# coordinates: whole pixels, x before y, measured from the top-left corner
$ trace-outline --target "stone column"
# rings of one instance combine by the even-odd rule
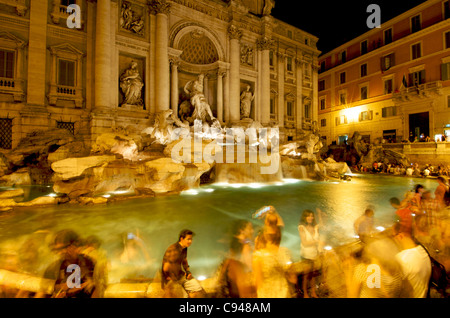
[[[94,86],[95,92],[94,106],[96,111],[105,111],[110,108],[111,86],[110,82],[111,76],[110,67],[111,69],[111,38],[110,15],[111,5],[110,0],[97,0],[96,17],[95,51],[94,66],[95,78],[95,82]]]
[[[178,108],[179,94],[178,89],[179,91],[178,82],[178,61],[175,60],[171,60],[171,108],[176,116],[178,116]]]
[[[312,106],[311,104],[312,109],[311,112],[312,112],[311,116],[312,124],[314,121],[318,122],[318,106],[319,108],[318,101],[318,73],[319,67],[316,60],[313,60],[312,73],[312,81],[313,95]],[[317,122],[317,126],[318,128],[318,124]]]
[[[223,71],[219,70],[217,73],[217,118],[222,124],[223,120],[223,76],[225,75]]]
[[[224,122],[228,123],[230,120],[230,104],[229,100],[230,100],[229,86],[230,81],[229,76],[229,72],[225,72],[223,81],[224,83],[224,90],[223,94],[224,98]]]
[[[230,81],[229,86],[229,120],[232,124],[240,121],[240,39],[242,36],[242,31],[235,26],[231,25],[228,30],[228,34],[230,38],[230,64],[229,77]]]
[[[47,24],[48,4],[48,0],[35,0],[30,6],[30,19],[28,51],[28,67],[27,90],[27,104],[44,107],[46,98],[45,94],[46,90],[46,82],[43,78],[43,75],[46,74],[46,68],[47,40]]]
[[[162,111],[169,109],[170,81],[170,70],[168,54],[168,15],[170,12],[170,4],[165,0],[154,0],[149,3],[151,10],[156,16],[156,28],[155,51],[156,64],[155,73],[156,113]]]
[[[269,50],[272,42],[273,41],[265,36],[257,41],[257,46],[261,53],[261,91],[262,95],[260,100],[261,120],[261,125],[268,125],[270,122],[270,71]]]
[[[297,103],[296,108],[297,106],[296,121],[296,129],[298,130],[302,129],[303,115],[303,62],[301,58],[296,58],[295,61],[296,65],[297,93],[296,92],[297,98]]]
[[[204,73],[203,84],[203,93],[205,97],[208,104],[210,104],[209,93],[209,75],[207,72],[205,75]]]
[[[279,52],[277,52],[277,56],[278,76],[278,94],[277,98],[278,110],[278,123],[279,127],[284,127],[285,102],[284,93],[285,71],[285,55]]]

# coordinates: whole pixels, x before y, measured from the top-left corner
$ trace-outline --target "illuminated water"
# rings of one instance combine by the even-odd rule
[[[120,234],[128,232],[139,233],[145,242],[152,261],[146,276],[153,276],[161,264],[161,260],[165,250],[170,244],[177,241],[179,231],[187,227],[196,233],[193,244],[189,249],[188,258],[194,275],[212,276],[228,247],[226,243],[228,229],[233,220],[247,219],[252,221],[257,230],[262,221],[251,219],[251,214],[261,206],[270,204],[276,207],[286,223],[281,245],[290,248],[294,262],[299,259],[300,238],[296,229],[302,210],[319,208],[325,213],[328,232],[328,245],[334,246],[353,241],[353,223],[369,204],[375,207],[376,225],[389,227],[395,219],[394,211],[388,201],[392,196],[403,198],[405,193],[419,183],[434,192],[437,182],[433,179],[417,179],[371,175],[357,175],[349,182],[338,183],[298,180],[281,184],[266,185],[228,186],[216,184],[185,192],[178,196],[172,196],[124,201],[106,205],[84,206],[66,204],[62,205],[42,208],[26,208],[18,209],[13,212],[0,212],[0,246],[4,250],[18,248],[26,236],[40,229],[58,230],[65,228],[72,228],[84,236],[95,234],[103,240],[103,246],[108,252],[111,260],[115,260],[114,248],[120,240]]]

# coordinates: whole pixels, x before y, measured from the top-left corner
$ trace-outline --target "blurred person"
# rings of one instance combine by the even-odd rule
[[[97,287],[93,293],[92,298],[103,298],[108,282],[108,268],[109,266],[106,254],[106,251],[101,248],[102,242],[97,236],[91,235],[84,240],[82,250],[81,248],[81,253],[89,257],[93,260],[95,264],[94,275],[94,282]]]
[[[403,231],[399,223],[398,223],[393,226],[393,237],[398,246],[401,251],[395,255],[395,259],[399,262],[402,272],[403,283],[401,297],[406,298],[425,298],[427,295],[428,288],[431,272],[431,262],[428,254],[422,246],[416,244],[410,233]]]
[[[194,234],[191,230],[185,229],[180,232],[178,241],[168,247],[164,255],[162,265],[161,286],[164,291],[165,297],[173,298],[173,289],[177,287],[173,284],[181,285],[188,295],[189,298],[198,298],[205,297],[205,292],[199,282],[195,279],[190,271],[190,267],[187,260],[187,250],[192,244]]]
[[[296,282],[297,277],[291,270],[292,262],[287,248],[280,247],[281,237],[281,231],[278,227],[273,233],[262,232],[259,239],[259,243],[253,255],[253,271],[255,279],[257,298],[292,298],[292,287]]]
[[[129,232],[121,234],[119,244],[110,263],[109,276],[111,281],[118,282],[124,282],[149,280],[151,275],[151,259],[147,250],[145,243],[136,230],[136,234]]]
[[[414,194],[410,199],[410,208],[413,213],[421,213],[421,200],[423,192],[425,192],[425,189],[423,185],[419,184],[415,186],[414,190]]]
[[[307,271],[303,276],[302,287],[304,298],[309,298],[308,289],[308,284],[310,288],[312,298],[317,298],[316,290],[315,277],[317,274],[317,270],[314,266],[319,257],[319,253],[323,250],[323,243],[320,238],[319,231],[319,224],[317,224],[315,217],[314,212],[310,210],[304,210],[299,222],[298,229],[301,241],[301,247],[300,254],[302,261],[307,264]]]
[[[395,256],[399,251],[395,243],[389,238],[376,239],[365,245],[362,251],[362,262],[356,265],[353,271],[349,272],[350,278],[348,281],[347,292],[349,298],[396,298],[400,297],[402,285],[402,274],[400,264],[396,261]]]
[[[51,298],[90,298],[94,292],[96,287],[94,281],[95,262],[89,257],[80,253],[81,240],[78,234],[72,230],[66,229],[56,233],[54,241],[51,247],[54,252],[60,257],[60,259],[48,267],[44,274],[44,278],[53,279],[55,280],[55,286]],[[72,287],[67,280],[69,277],[73,278],[72,274],[75,273],[67,269],[73,264],[80,266],[80,288]]]
[[[256,297],[254,283],[253,285],[251,274],[251,263],[249,267],[248,261],[252,261],[253,248],[251,244],[254,232],[252,223],[246,220],[239,220],[233,223],[229,252],[226,258],[222,263],[219,268],[217,276],[217,297],[222,298],[251,298]]]
[[[439,203],[441,208],[444,208],[447,204],[445,201],[445,193],[449,191],[449,187],[444,177],[440,176],[437,179],[438,185],[434,193],[435,198]]]
[[[360,240],[363,242],[367,242],[367,241],[372,235],[375,231],[374,230],[374,213],[373,209],[369,208],[367,208],[364,213],[364,214],[359,217],[354,223],[354,228],[355,234],[359,236]]]
[[[431,192],[426,190],[423,194],[422,201],[422,208],[427,221],[427,225],[429,228],[438,227],[439,227],[440,216],[440,212],[441,208],[440,203],[437,199],[433,198]]]

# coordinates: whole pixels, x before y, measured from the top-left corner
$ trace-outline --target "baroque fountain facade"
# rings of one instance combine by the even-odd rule
[[[322,145],[314,125],[317,117],[317,38],[270,15],[275,2],[262,0],[222,1],[196,1],[184,0],[76,1],[81,9],[81,24],[79,28],[67,28],[65,6],[58,1],[38,0],[39,6],[26,6],[19,12],[7,3],[0,22],[4,31],[0,35],[0,47],[10,48],[15,60],[12,80],[14,85],[0,87],[2,127],[2,185],[7,186],[38,184],[53,184],[53,192],[67,197],[63,200],[85,202],[104,202],[108,193],[116,191],[137,195],[176,192],[199,185],[201,177],[213,181],[226,178],[236,182],[279,180],[283,174],[305,177],[304,169],[295,173],[295,159],[314,159]],[[216,172],[216,160],[173,161],[173,149],[183,137],[191,137],[192,159],[196,150],[194,142],[200,140],[201,147],[223,152],[232,138],[237,157],[240,151],[245,161],[225,161]],[[244,174],[255,169],[248,165],[262,163],[246,161],[252,149],[260,149],[261,137],[267,138],[262,147],[272,154],[271,143],[276,134],[278,169],[268,177],[257,173]],[[27,205],[7,196],[3,206]],[[40,198],[37,203],[60,202],[61,198]],[[248,133],[241,139],[233,130]],[[244,141],[245,147],[237,149]]]

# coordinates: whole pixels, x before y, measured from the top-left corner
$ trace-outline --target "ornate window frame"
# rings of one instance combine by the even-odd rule
[[[25,82],[22,76],[24,60],[24,54],[26,43],[22,40],[8,32],[0,32],[0,49],[7,51],[12,51],[15,53],[13,70],[14,70],[13,78],[0,78],[0,93],[7,94],[12,94],[15,102],[19,102],[24,101],[25,93]]]
[[[20,16],[24,16],[27,10],[26,1],[24,0],[0,0],[0,3],[8,5],[13,7],[16,9],[16,13]]]
[[[50,88],[48,96],[49,104],[55,106],[58,100],[66,100],[73,101],[75,105],[75,108],[82,108],[84,100],[83,99],[82,76],[82,59],[85,54],[70,44],[61,44],[49,48],[51,56],[51,75]],[[58,75],[59,69],[58,65],[59,60],[67,60],[75,63],[74,74],[75,78],[74,82],[74,86],[64,86],[58,84]]]

